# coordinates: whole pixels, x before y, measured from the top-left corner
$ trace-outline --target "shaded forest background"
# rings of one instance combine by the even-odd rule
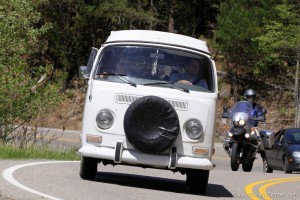
[[[81,129],[81,118],[85,87],[83,81],[78,79],[78,67],[86,64],[91,47],[100,47],[113,30],[135,29],[156,30],[182,34],[201,39],[206,41],[217,64],[219,79],[219,90],[227,95],[219,101],[218,113],[222,113],[222,105],[231,105],[241,97],[246,88],[254,88],[258,94],[258,102],[268,109],[267,121],[263,128],[274,129],[300,125],[299,106],[299,88],[298,84],[300,44],[300,0],[163,0],[41,0],[13,0],[0,2],[0,10],[0,137],[5,143],[12,132],[21,127],[23,136],[28,134],[27,126],[50,126],[55,128],[76,129]],[[218,120],[217,134],[222,134],[222,121]]]

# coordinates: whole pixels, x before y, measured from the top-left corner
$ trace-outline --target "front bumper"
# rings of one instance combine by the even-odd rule
[[[171,155],[162,155],[148,154],[130,150],[124,150],[120,147],[119,150],[115,150],[119,148],[98,147],[91,145],[86,145],[78,150],[78,155],[82,156],[115,161],[116,164],[120,164],[124,163],[132,165],[145,165],[150,166],[156,168],[167,168],[171,169],[180,168],[188,168],[195,169],[210,170],[214,169],[215,165],[211,163],[210,159],[204,158],[189,157],[176,155],[176,157],[173,161],[174,155],[170,154]]]

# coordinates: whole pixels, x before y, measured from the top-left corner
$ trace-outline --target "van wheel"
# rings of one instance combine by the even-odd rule
[[[195,169],[191,169],[187,171],[186,176],[186,182],[192,192],[198,194],[204,194],[206,191],[208,183],[209,175],[209,170],[201,170]]]
[[[130,143],[137,149],[145,153],[158,154],[163,152],[170,148],[176,139],[179,133],[179,120],[177,114],[175,110],[171,104],[165,100],[159,97],[155,96],[146,96],[138,99],[131,104],[128,108],[125,114],[124,119],[124,130],[127,138]]]
[[[98,163],[97,159],[88,157],[82,157],[81,159],[80,176],[82,179],[91,180],[95,178],[97,171],[97,167]]]

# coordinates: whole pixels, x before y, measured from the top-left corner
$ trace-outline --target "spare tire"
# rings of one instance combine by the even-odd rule
[[[177,137],[179,133],[179,120],[176,112],[172,105],[165,100],[159,97],[155,96],[146,96],[138,99],[131,104],[128,108],[125,114],[124,121],[124,130],[127,138],[130,143],[137,149],[146,153],[155,154],[161,153],[165,151],[172,146]]]

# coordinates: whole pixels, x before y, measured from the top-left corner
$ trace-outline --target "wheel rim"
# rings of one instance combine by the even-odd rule
[[[266,160],[264,158],[263,162],[264,166],[264,172],[267,172],[268,170],[268,166]]]

